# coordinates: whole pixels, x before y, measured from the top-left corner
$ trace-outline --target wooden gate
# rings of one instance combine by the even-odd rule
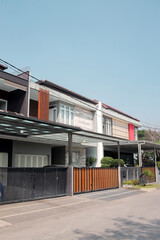
[[[117,188],[119,187],[118,180],[118,171],[117,167],[116,169],[108,168],[110,169],[100,168],[74,168],[74,193],[78,193],[87,192],[105,189],[113,188]]]

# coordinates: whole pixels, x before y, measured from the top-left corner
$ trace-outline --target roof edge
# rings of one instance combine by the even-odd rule
[[[70,95],[74,97],[78,98],[84,101],[86,101],[95,105],[96,104],[98,104],[95,101],[77,93],[66,88],[60,86],[54,83],[47,80],[41,80],[37,82],[39,85],[43,85],[52,89],[58,90],[59,91],[68,95]]]
[[[121,111],[110,106],[106,104],[102,103],[102,107],[106,108],[104,109],[109,109],[114,111],[125,116],[130,118],[136,121],[140,122],[140,120],[129,115]],[[98,103],[97,99],[96,101],[95,99],[94,101]]]

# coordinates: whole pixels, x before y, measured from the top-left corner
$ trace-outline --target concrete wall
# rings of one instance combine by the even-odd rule
[[[13,141],[13,145],[12,156],[13,162],[15,159],[15,154],[23,154],[40,155],[48,155],[49,159],[49,163],[51,163],[51,146],[46,144],[36,143],[23,142],[17,141]]]
[[[72,150],[72,156],[73,166],[76,167],[85,167],[86,165],[86,150],[85,148],[73,147]],[[68,147],[66,147],[65,160],[65,165],[69,166],[68,165]]]

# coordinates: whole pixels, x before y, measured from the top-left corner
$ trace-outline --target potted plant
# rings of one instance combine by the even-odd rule
[[[86,160],[86,166],[89,167],[93,166],[93,165],[96,161],[97,159],[95,157],[89,156],[91,157],[87,157]]]

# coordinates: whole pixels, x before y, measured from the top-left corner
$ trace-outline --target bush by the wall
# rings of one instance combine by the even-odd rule
[[[114,159],[111,157],[103,157],[101,161],[101,167],[106,168],[117,168],[118,166],[119,159],[118,161],[118,159]],[[123,167],[124,166],[124,162],[121,158],[120,160],[120,166]]]
[[[101,160],[101,167],[106,168],[106,167],[109,168],[111,167],[111,163],[112,163],[114,159],[111,157],[103,157]]]
[[[130,180],[128,181],[123,181],[123,184],[130,185],[139,185],[140,181],[138,180]]]
[[[114,167],[118,167],[118,165],[119,159],[114,159]],[[125,162],[124,161],[123,159],[120,159],[120,166],[123,167],[124,167]]]
[[[89,156],[91,157],[87,157],[86,160],[86,166],[88,166],[88,167],[93,165],[93,163],[95,163],[97,159],[95,157]]]
[[[125,181],[124,179],[123,184],[130,185],[132,185],[132,181],[131,180]]]
[[[143,176],[146,177],[147,181],[150,181],[154,179],[154,176],[152,172],[148,169],[147,169],[143,171]]]
[[[132,185],[139,185],[140,183],[140,181],[138,180],[132,180]]]
[[[157,166],[160,170],[160,162],[157,162]]]

